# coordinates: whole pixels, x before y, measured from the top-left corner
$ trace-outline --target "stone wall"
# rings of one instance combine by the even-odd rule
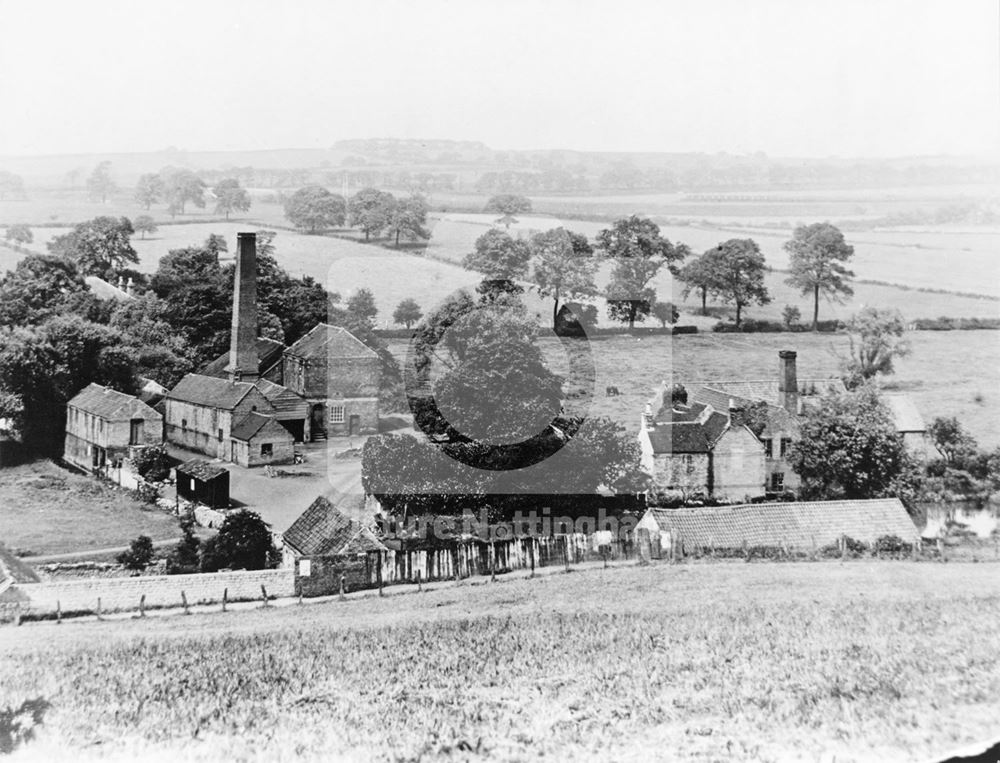
[[[269,597],[288,597],[294,594],[294,569],[278,569],[274,570],[243,571],[163,576],[143,576],[120,578],[91,578],[67,581],[53,581],[17,586],[30,600],[30,615],[54,614],[58,605],[64,614],[80,612],[96,612],[99,598],[103,612],[137,610],[141,596],[146,595],[145,607],[173,607],[182,605],[181,592],[185,594],[189,605],[221,602],[225,590],[229,601],[262,599],[261,585],[265,586]]]
[[[745,426],[731,427],[717,443],[713,451],[713,484],[712,495],[717,498],[741,501],[764,494],[765,472],[764,446]]]
[[[654,455],[653,483],[657,491],[664,492],[678,491],[688,495],[698,493],[709,493],[709,485],[710,459],[708,453],[682,454],[664,454]]]

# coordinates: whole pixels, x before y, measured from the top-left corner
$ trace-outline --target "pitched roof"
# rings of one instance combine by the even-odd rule
[[[297,412],[305,416],[308,405],[307,400],[292,390],[262,377],[254,382],[259,390],[278,412]]]
[[[224,379],[195,374],[188,374],[168,393],[167,398],[195,404],[229,410],[233,409],[255,386],[249,382],[235,382]]]
[[[223,474],[227,474],[228,470],[220,465],[211,463],[201,459],[192,459],[177,466],[175,471],[202,481],[209,481]]]
[[[675,422],[658,425],[647,432],[654,453],[707,453],[710,449],[710,445],[702,426],[696,422]]]
[[[899,499],[888,499],[815,502],[791,502],[695,508],[669,509],[651,508],[649,512],[661,530],[677,534],[686,545],[723,548],[739,548],[745,541],[748,546],[785,546],[791,548],[807,549],[828,545],[845,536],[870,544],[884,535],[895,535],[907,540],[917,537],[918,531]]]
[[[136,418],[161,420],[160,414],[135,397],[97,384],[92,382],[69,401],[68,405],[106,420],[113,421],[124,421]]]
[[[248,441],[266,429],[270,429],[276,435],[283,436],[282,439],[293,439],[291,434],[272,417],[255,412],[251,412],[238,423],[231,431],[231,438],[243,441]],[[273,427],[268,426],[273,423]]]
[[[272,368],[280,360],[285,347],[281,342],[263,337],[258,337],[256,341],[256,349],[259,360],[258,369],[258,374],[263,374]],[[230,352],[226,351],[216,359],[208,363],[199,371],[200,375],[222,378],[228,378],[227,369],[230,359]]]
[[[316,326],[287,349],[285,353],[299,357],[354,358],[365,358],[378,357],[376,353],[344,328],[322,323]]]
[[[778,406],[782,403],[778,379],[763,380],[695,381],[685,385],[689,392],[689,401],[699,400],[710,404],[720,410],[727,410],[730,397],[737,403],[740,399],[747,401],[764,401]],[[847,389],[840,378],[798,378],[799,394],[803,396],[844,393]]]
[[[920,413],[911,399],[907,395],[899,394],[886,394],[883,398],[891,412],[897,432],[926,432],[927,427]]]
[[[38,577],[34,570],[12,553],[4,544],[0,541],[0,590],[9,584],[26,583],[36,583],[40,582]]]
[[[386,549],[385,545],[381,543],[371,530],[367,528],[358,520],[345,515],[344,511],[352,512],[350,506],[357,506],[358,496],[345,496],[334,492],[317,498],[295,521],[283,534],[284,542],[300,555],[309,556],[355,554]],[[364,496],[359,497],[363,505]]]
[[[104,300],[108,300],[125,301],[133,299],[133,296],[105,280],[95,276],[87,276],[83,279],[92,293],[98,298]]]

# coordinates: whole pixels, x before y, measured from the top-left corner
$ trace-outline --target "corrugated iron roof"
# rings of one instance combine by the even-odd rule
[[[301,514],[283,535],[284,542],[296,552],[304,556],[316,556],[354,554],[385,550],[386,546],[380,542],[373,532],[355,519],[347,516],[338,506],[352,513],[357,501],[364,502],[364,496],[346,496],[333,493],[328,495],[320,496]]]
[[[249,382],[235,382],[224,379],[195,374],[188,374],[168,393],[167,398],[195,404],[228,410],[232,410],[255,386]]]
[[[201,481],[209,481],[223,474],[227,474],[228,470],[220,465],[211,463],[201,459],[192,459],[176,467],[176,472],[192,477]]]
[[[655,520],[661,531],[668,531],[680,537],[686,545],[722,548],[738,548],[744,546],[785,546],[789,548],[809,549],[829,545],[844,536],[870,544],[884,535],[895,535],[907,540],[914,540],[919,532],[899,499],[888,499],[750,504],[716,507],[669,509],[652,508],[647,511]]]
[[[91,383],[70,400],[67,405],[109,421],[125,421],[137,418],[156,420],[161,420],[160,414],[135,397],[97,384]]]
[[[326,358],[364,358],[379,357],[375,352],[344,328],[320,323],[286,350],[287,354],[299,357],[307,358],[320,356]]]

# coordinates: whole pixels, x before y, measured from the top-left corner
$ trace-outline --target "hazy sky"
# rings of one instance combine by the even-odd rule
[[[997,0],[835,0],[694,0],[667,2],[652,0],[355,0],[351,2],[230,0],[136,2],[0,0],[4,31],[0,45],[0,155],[160,150],[169,146],[190,150],[326,147],[343,138],[388,137],[480,140],[495,148],[740,152],[765,151],[772,155],[887,155],[953,153],[1000,153],[1000,104]]]

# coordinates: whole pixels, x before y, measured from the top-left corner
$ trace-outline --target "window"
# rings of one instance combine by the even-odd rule
[[[137,445],[142,441],[143,427],[143,419],[132,419],[130,422],[130,436],[129,445]]]
[[[784,458],[791,443],[791,439],[782,437],[780,441],[780,456]]]
[[[771,474],[771,492],[782,492],[784,488],[784,477],[783,473],[777,472]]]
[[[330,413],[329,418],[331,424],[341,424],[345,422],[345,406],[341,405],[332,405],[330,408]]]
[[[271,457],[273,454],[273,443],[263,443],[261,447],[260,453],[262,457]]]
[[[765,438],[763,442],[765,449],[765,456],[768,458],[773,458],[774,449],[773,448],[773,439],[769,438]]]
[[[220,428],[217,431],[217,438],[220,443],[223,439],[223,430],[224,429]]]
[[[187,421],[186,419],[182,419],[181,424],[182,429],[186,429],[187,427]]]

